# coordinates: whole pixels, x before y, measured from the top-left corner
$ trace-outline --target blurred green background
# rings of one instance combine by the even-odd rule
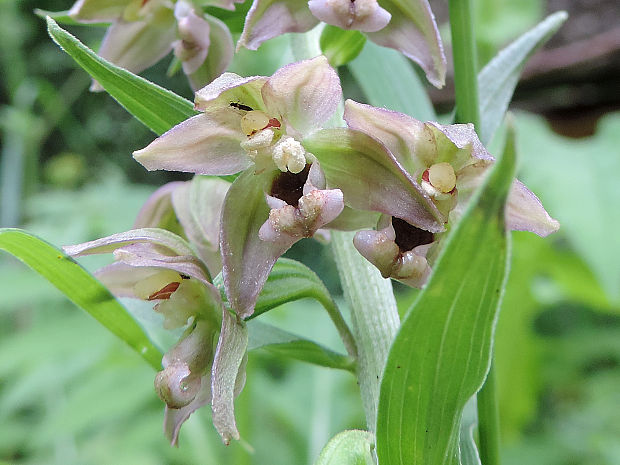
[[[477,33],[482,64],[504,45],[543,18],[546,12],[566,8],[572,15],[556,39],[527,67],[514,104],[522,180],[540,196],[550,213],[563,224],[559,233],[544,240],[526,233],[513,233],[513,264],[496,335],[504,464],[611,465],[620,463],[620,187],[620,118],[617,89],[620,61],[617,48],[588,55],[569,53],[572,41],[596,48],[595,35],[618,33],[620,6],[614,1],[477,0]],[[0,259],[0,459],[12,464],[311,464],[326,441],[340,429],[364,427],[357,386],[352,375],[251,352],[246,386],[236,404],[243,441],[224,447],[210,424],[208,408],[197,412],[183,428],[178,449],[169,447],[162,433],[163,405],[153,390],[153,371],[134,353],[69,302],[39,276],[5,254]],[[188,178],[179,173],[147,172],[131,158],[131,152],[148,144],[154,136],[105,94],[88,93],[89,77],[48,39],[43,21],[32,13],[35,8],[59,10],[71,7],[71,1],[0,1],[0,132],[1,136],[0,225],[23,227],[56,245],[76,243],[128,229],[143,201],[162,182]],[[304,300],[270,312],[269,321],[338,349],[338,337],[318,304]],[[241,52],[231,67],[240,74],[271,74],[281,63],[292,60],[287,36],[267,43],[259,52]],[[316,270],[335,294],[341,293],[329,251],[313,241],[303,241],[288,253]],[[166,77],[166,61],[143,74],[191,99],[191,93],[182,76]],[[74,27],[69,29],[94,48],[101,39],[103,28]],[[443,91],[430,90],[437,109],[450,112],[452,95],[449,84]],[[365,99],[350,73],[341,68],[344,89],[352,98]],[[400,310],[405,311],[416,292],[396,284]],[[430,2],[440,20],[445,20],[444,2]],[[103,263],[97,259],[85,262],[91,270]],[[228,19],[239,33],[239,17]],[[501,148],[501,136],[490,147]]]

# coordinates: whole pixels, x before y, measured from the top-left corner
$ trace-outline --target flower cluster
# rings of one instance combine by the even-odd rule
[[[69,11],[69,17],[81,23],[111,23],[99,50],[99,55],[117,65],[137,73],[153,65],[173,50],[194,90],[203,86],[224,72],[232,60],[233,48],[231,33],[221,20],[203,12],[204,7],[211,6],[235,11],[235,4],[243,0],[120,0],[112,2],[105,0],[78,0]],[[300,2],[288,0],[254,0],[246,17],[242,34],[237,44],[237,51],[243,46],[254,51],[266,40],[288,32],[307,32],[322,21],[346,30],[352,29],[360,31],[377,44],[398,50],[421,66],[430,82],[437,87],[443,87],[446,71],[446,61],[436,22],[427,0],[408,0],[396,2],[388,0],[313,0]],[[102,90],[98,83],[93,83],[93,90]]]
[[[186,327],[185,334],[163,359],[163,371],[156,376],[156,389],[167,405],[165,428],[174,444],[183,421],[199,406],[211,402],[214,424],[226,442],[239,436],[234,422],[233,400],[243,385],[247,334],[243,320],[252,315],[257,298],[276,260],[297,241],[325,228],[358,230],[354,242],[357,250],[387,276],[419,288],[427,281],[442,235],[455,223],[494,160],[478,140],[472,125],[442,125],[432,122],[423,123],[406,115],[346,100],[344,117],[348,127],[332,128],[329,122],[343,98],[339,78],[323,56],[285,66],[270,77],[256,76],[245,78],[227,72],[196,93],[195,108],[202,112],[173,128],[133,155],[145,168],[181,171],[210,176],[238,174],[233,184],[211,177],[196,176],[192,182],[168,184],[155,193],[140,213],[134,230],[65,249],[73,256],[114,251],[115,262],[97,274],[116,294],[156,302],[155,310],[165,315],[164,327]],[[548,215],[535,195],[515,180],[507,203],[506,224],[509,229],[527,230],[543,236],[557,230],[559,224]],[[211,278],[221,271],[228,302],[223,302]]]
[[[233,44],[230,32],[224,23],[218,19],[202,12],[202,2],[193,2],[189,0],[120,0],[112,2],[105,0],[78,0],[68,13],[71,18],[82,23],[111,23],[104,38],[98,53],[107,60],[134,73],[138,73],[160,61],[172,50],[182,66],[193,89],[198,89],[218,76],[229,66],[233,55]],[[215,6],[234,11],[234,0],[216,1]],[[98,83],[93,83],[92,90],[102,90]]]

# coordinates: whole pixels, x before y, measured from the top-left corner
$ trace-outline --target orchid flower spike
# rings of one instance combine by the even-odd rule
[[[156,391],[165,404],[164,432],[173,445],[177,444],[180,428],[193,412],[205,404],[212,404],[214,425],[225,442],[240,437],[235,424],[233,401],[240,391],[245,377],[244,360],[247,343],[247,331],[244,324],[231,317],[222,302],[219,290],[212,284],[210,274],[218,270],[218,262],[207,264],[201,257],[212,258],[208,245],[217,246],[217,226],[214,237],[204,223],[209,216],[211,207],[205,209],[200,206],[211,201],[215,206],[220,205],[228,183],[217,179],[196,178],[193,182],[168,184],[157,190],[149,199],[139,214],[136,223],[137,229],[81,244],[65,247],[65,252],[73,257],[112,252],[116,261],[94,273],[116,296],[143,300],[154,304],[154,310],[162,315],[164,329],[186,328],[183,336],[162,358],[163,369],[155,378]],[[191,239],[203,233],[204,237],[201,243],[191,243],[174,233],[156,226],[172,226],[177,228],[180,223],[180,232]],[[196,221],[196,213],[203,213],[202,222]],[[219,215],[210,218],[218,225]],[[225,355],[227,363],[220,361]]]
[[[446,60],[436,22],[427,0],[406,0],[402,1],[384,0],[309,0],[309,2],[292,0],[254,0],[246,18],[243,32],[237,44],[237,49],[244,47],[255,51],[264,41],[288,32],[307,32],[321,21],[347,30],[351,29],[361,31],[371,40],[379,45],[395,49],[420,65],[433,85],[440,88],[445,84]]]
[[[443,217],[447,229],[459,219],[476,188],[482,183],[485,173],[495,161],[479,141],[472,124],[458,124],[446,126],[431,122],[423,123],[407,115],[346,100],[344,119],[350,127],[370,135],[384,145],[421,187],[427,197],[437,208]],[[391,277],[414,287],[422,287],[430,274],[432,264],[438,253],[443,233],[432,231],[409,222],[400,215],[384,216],[378,222],[376,230],[360,231],[355,235],[354,244],[358,251],[379,269],[384,277]],[[543,237],[559,229],[559,223],[548,215],[538,198],[519,181],[515,179],[509,195],[506,210],[506,225],[508,229],[529,231]]]
[[[345,210],[346,218],[334,227],[349,227],[368,217],[353,210],[370,210],[392,215],[398,211],[413,224],[435,231],[443,230],[439,211],[382,145],[360,132],[348,129],[320,129],[335,111],[343,97],[338,77],[323,56],[282,67],[271,77],[256,76],[245,78],[227,72],[196,93],[195,107],[203,113],[182,122],[141,150],[134,152],[134,158],[150,170],[163,169],[210,175],[228,175],[242,171],[229,190],[223,205],[220,238],[224,282],[229,302],[241,318],[247,318],[253,313],[255,302],[275,261],[294,243],[303,237],[311,237],[320,227],[329,226]],[[385,185],[383,192],[370,189],[378,183]]]
[[[233,55],[233,44],[230,32],[223,22],[216,18],[202,12],[202,2],[196,6],[191,0],[119,0],[112,2],[108,0],[78,0],[68,13],[71,18],[82,23],[111,22],[99,50],[99,55],[109,61],[134,73],[138,73],[160,61],[172,50],[180,61],[193,89],[199,88],[221,74],[229,65]],[[214,0],[211,4],[234,11],[234,0]],[[90,90],[103,90],[98,83],[94,83]],[[210,48],[214,52],[209,54]]]

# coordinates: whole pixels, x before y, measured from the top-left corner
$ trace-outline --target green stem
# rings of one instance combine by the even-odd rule
[[[350,357],[357,358],[357,349],[355,339],[349,327],[343,317],[337,305],[333,299],[321,299],[321,302],[335,326]]]
[[[456,121],[460,123],[473,123],[478,130],[480,120],[478,98],[477,75],[477,58],[472,15],[473,9],[471,0],[450,0],[449,8],[453,53],[456,109]]]
[[[368,429],[375,433],[376,426],[380,381],[391,344],[400,324],[397,308],[390,281],[382,278],[378,270],[361,256],[353,246],[353,233],[332,231],[332,245],[346,299],[351,309],[352,331],[356,342],[358,355],[358,378]]]
[[[456,108],[456,121],[460,123],[473,123],[478,130],[480,123],[477,78],[477,58],[474,33],[472,0],[449,0],[451,32],[452,37]],[[481,464],[486,465],[499,465],[499,420],[497,398],[496,393],[494,364],[492,363],[485,383],[477,396],[478,420],[478,428]]]
[[[496,386],[495,365],[493,361],[485,382],[482,388],[477,395],[478,417],[479,452],[482,465],[500,465],[500,459],[499,417],[497,405]]]

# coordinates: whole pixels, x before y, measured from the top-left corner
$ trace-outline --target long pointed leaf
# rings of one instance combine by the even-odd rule
[[[424,464],[429,465],[459,465],[459,427],[465,403],[481,388],[489,368],[493,333],[500,299],[507,274],[508,245],[504,223],[504,205],[514,175],[515,161],[514,151],[506,151],[487,179],[482,190],[478,191],[460,223],[446,238],[447,242],[428,284],[406,316],[391,348],[381,386],[377,427],[377,454],[382,465]]]
[[[65,51],[87,72],[114,98],[131,114],[157,134],[162,134],[177,124],[197,114],[194,110],[191,102],[161,87],[112,64],[100,57],[73,36],[63,30],[52,18],[47,17],[48,32],[54,41]]]
[[[161,352],[153,345],[144,331],[128,312],[102,284],[86,270],[61,250],[42,240],[22,230],[16,229],[0,229],[0,249],[7,251],[41,275],[68,297],[75,304],[87,312],[114,334],[124,341],[137,352],[152,366],[157,370],[161,369]]]
[[[479,72],[478,79],[480,114],[480,122],[481,126],[478,131],[483,144],[488,144],[502,121],[512,97],[515,88],[522,70],[529,57],[555,33],[568,17],[566,12],[560,11],[549,16],[532,29],[525,33],[501,51]]]
[[[248,350],[252,350],[263,349],[277,356],[282,356],[325,367],[353,371],[355,370],[355,360],[345,355],[341,354],[313,341],[298,336],[268,324],[263,323],[257,320],[252,320],[248,322],[249,338],[249,343]]]
[[[285,303],[305,298],[315,299],[325,307],[334,307],[335,304],[329,292],[321,280],[310,268],[298,261],[285,258],[280,258],[275,264],[257,301],[253,318]]]

